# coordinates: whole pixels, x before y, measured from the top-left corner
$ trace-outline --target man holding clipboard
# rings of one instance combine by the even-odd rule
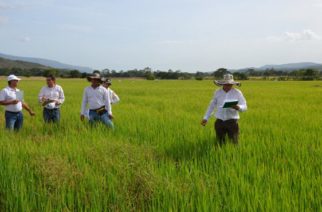
[[[6,128],[10,130],[18,130],[22,127],[23,123],[23,117],[22,110],[23,108],[28,111],[31,116],[34,116],[35,114],[23,100],[23,92],[17,88],[18,84],[18,83],[21,79],[17,77],[14,75],[9,75],[7,80],[8,82],[8,86],[2,90],[1,89],[0,96],[0,105],[4,105],[5,107],[5,112]]]
[[[214,83],[219,86],[222,86],[222,88],[215,91],[213,98],[210,103],[202,121],[201,120],[201,125],[205,126],[207,124],[208,120],[215,108],[218,108],[215,115],[216,119],[215,126],[216,136],[219,143],[221,145],[225,144],[225,138],[227,134],[229,138],[234,144],[238,144],[239,126],[238,127],[239,112],[247,111],[247,106],[246,101],[241,91],[233,87],[233,85],[241,86],[240,82],[235,82],[232,74],[225,74],[224,79],[219,81],[215,80]]]
[[[59,123],[60,119],[60,107],[63,103],[65,99],[64,93],[62,88],[61,86],[56,84],[56,80],[55,76],[51,75],[50,75],[46,77],[46,80],[47,86],[42,87],[38,96],[39,102],[42,104],[43,108],[43,116],[45,123]]]

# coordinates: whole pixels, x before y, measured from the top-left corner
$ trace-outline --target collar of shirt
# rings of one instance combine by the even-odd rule
[[[10,91],[15,91],[13,92],[21,91],[17,88],[12,88],[9,86],[7,86],[7,89]]]

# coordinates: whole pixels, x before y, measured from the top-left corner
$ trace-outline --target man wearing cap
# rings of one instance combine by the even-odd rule
[[[215,80],[214,83],[219,86],[222,86],[222,89],[216,90],[202,121],[201,120],[201,125],[205,126],[206,125],[211,114],[216,107],[217,110],[215,115],[216,119],[215,126],[216,136],[218,141],[220,145],[224,145],[226,134],[229,138],[234,144],[238,144],[239,126],[238,127],[239,112],[247,111],[247,106],[246,101],[241,91],[233,87],[233,85],[242,85],[238,82],[235,82],[232,74],[225,74],[224,79],[219,81]]]
[[[42,88],[38,96],[39,102],[42,104],[43,108],[43,116],[45,123],[50,123],[50,122],[54,123],[58,123],[60,120],[60,107],[63,103],[65,99],[64,94],[62,87],[56,84],[56,79],[53,75],[49,75],[46,79],[47,86],[42,87]]]
[[[18,89],[17,87],[18,83],[21,79],[17,77],[14,75],[9,75],[7,79],[8,83],[8,86],[2,90],[1,89],[0,96],[0,104],[5,106],[5,112],[6,128],[12,130],[18,130],[22,127],[23,123],[23,117],[22,110],[23,108],[27,110],[31,116],[34,116],[35,114],[23,100],[23,92]]]
[[[86,87],[84,90],[81,111],[81,115],[80,117],[83,122],[86,112],[86,107],[88,104],[89,110],[89,121],[92,125],[97,122],[101,122],[107,126],[111,128],[115,128],[114,127],[112,120],[113,119],[111,106],[110,97],[108,90],[102,86],[101,85],[102,81],[100,75],[97,73],[95,73],[91,76],[87,77],[88,81],[92,82],[91,83],[91,86]]]
[[[119,96],[109,87],[112,85],[112,80],[110,79],[102,78],[102,82],[104,83],[102,83],[103,87],[104,87],[108,90],[110,97],[111,104],[115,104],[119,102],[120,100]]]

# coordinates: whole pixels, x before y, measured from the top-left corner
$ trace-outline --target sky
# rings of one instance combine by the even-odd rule
[[[280,64],[298,62],[313,62],[322,63],[322,0],[187,0],[40,0],[0,0],[0,53],[18,56],[36,57],[56,60],[68,64],[85,66],[100,70],[106,68],[118,70],[138,69],[150,67],[154,70],[178,70],[190,72],[203,71],[213,71],[222,67],[232,69],[251,67],[256,67],[269,64]]]

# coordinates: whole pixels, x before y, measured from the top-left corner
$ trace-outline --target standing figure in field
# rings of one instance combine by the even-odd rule
[[[109,87],[112,85],[112,80],[110,79],[102,78],[102,85],[109,91],[110,99],[111,104],[115,104],[119,102],[120,100],[119,96]]]
[[[2,90],[1,89],[0,98],[0,105],[4,105],[5,107],[5,114],[6,128],[10,130],[14,130],[18,131],[23,125],[23,115],[22,110],[23,108],[28,111],[31,116],[34,116],[35,114],[23,100],[23,91],[22,91],[17,88],[18,84],[18,83],[21,79],[17,77],[14,75],[9,75],[7,79],[8,83],[8,86]]]
[[[86,87],[84,90],[81,109],[81,120],[83,121],[86,114],[87,106],[89,107],[89,121],[91,125],[92,125],[97,122],[101,122],[107,126],[114,129],[114,125],[112,121],[113,117],[112,115],[112,111],[110,97],[108,90],[101,85],[102,81],[100,76],[98,73],[94,73],[93,76],[91,76],[87,77],[88,81],[92,82],[91,83],[91,86]]]
[[[217,109],[215,116],[217,120],[214,125],[217,139],[220,145],[225,144],[225,138],[227,134],[229,138],[234,144],[238,144],[239,129],[238,122],[239,116],[239,112],[247,111],[246,101],[241,91],[233,87],[233,85],[242,85],[238,82],[235,82],[232,74],[225,74],[224,79],[219,81],[215,80],[214,83],[219,86],[222,86],[222,88],[215,91],[212,99],[201,123],[204,127],[207,124],[208,120],[215,108]]]
[[[45,123],[50,123],[50,122],[54,123],[58,123],[60,120],[60,107],[63,103],[65,99],[64,94],[62,87],[56,84],[56,79],[53,75],[49,75],[46,79],[47,86],[42,87],[38,96],[39,102],[42,104],[43,108],[43,116]]]

